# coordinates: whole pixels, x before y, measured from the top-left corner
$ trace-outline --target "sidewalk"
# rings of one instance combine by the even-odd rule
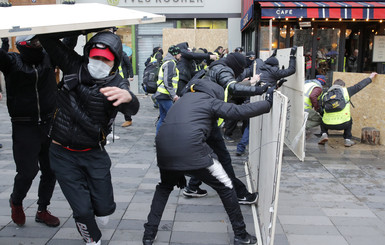
[[[285,147],[282,169],[277,225],[275,240],[275,245],[325,245],[385,244],[385,152],[383,147],[369,147],[357,145],[350,148],[340,147],[333,137],[326,146],[319,146],[317,142],[318,138],[314,136],[308,140],[305,162],[301,162]],[[142,228],[147,216],[155,187],[159,179],[153,144],[155,135],[155,122],[159,111],[153,108],[150,96],[139,96],[141,107],[138,115],[133,117],[133,126],[126,128],[119,127],[124,120],[124,116],[119,113],[115,123],[115,133],[121,137],[106,148],[112,160],[112,175],[117,209],[111,217],[109,224],[102,229],[102,245],[140,245],[144,228]],[[51,228],[34,221],[34,216],[37,209],[37,188],[39,176],[37,176],[24,202],[24,206],[27,217],[25,226],[20,228],[11,221],[8,200],[12,189],[15,170],[12,153],[11,126],[4,99],[0,103],[0,143],[4,144],[0,151],[0,245],[24,244],[77,245],[84,245],[75,227],[70,208],[57,184],[49,210],[59,217],[62,223],[59,227]],[[196,199],[184,198],[179,189],[173,190],[163,216],[157,239],[155,245],[180,244],[188,245],[199,244],[213,244],[227,245],[233,244],[233,233],[225,211],[215,191],[206,186],[202,186],[208,190],[208,197]],[[248,158],[235,156],[236,143],[230,143],[228,148],[233,158],[233,163],[237,176],[244,176],[243,163]],[[253,219],[250,206],[241,206],[249,232],[253,234]],[[246,177],[240,177],[244,182]]]

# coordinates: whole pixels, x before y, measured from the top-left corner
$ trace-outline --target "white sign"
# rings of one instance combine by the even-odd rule
[[[377,35],[374,37],[373,50],[373,57],[372,62],[385,62],[385,35]]]
[[[127,25],[141,24],[161,22],[165,22],[165,16],[124,8],[115,7],[103,4],[91,3],[78,3],[73,5],[61,4],[23,6],[4,7],[0,9],[0,37],[6,37],[47,33],[104,28]],[[33,12],[33,18],[30,17]]]
[[[108,4],[115,6],[134,7],[203,7],[204,5],[204,1],[202,0],[107,0]]]

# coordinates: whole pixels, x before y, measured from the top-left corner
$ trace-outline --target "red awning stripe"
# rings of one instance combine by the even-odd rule
[[[385,19],[385,2],[320,2],[317,1],[313,2],[260,2],[262,18],[328,18],[357,19]]]

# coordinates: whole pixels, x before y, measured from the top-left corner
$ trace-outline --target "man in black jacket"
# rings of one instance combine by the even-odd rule
[[[50,203],[56,181],[55,174],[51,171],[48,151],[50,143],[49,133],[50,123],[55,108],[56,82],[54,69],[48,56],[43,50],[38,39],[34,36],[20,36],[16,38],[16,45],[20,53],[7,53],[4,49],[0,49],[0,70],[4,73],[7,92],[7,105],[12,124],[13,153],[16,166],[17,173],[14,180],[14,185],[10,200],[10,204],[12,211],[12,221],[22,227],[25,223],[25,216],[22,203],[35,177],[40,169],[41,175],[38,193],[38,211],[35,218],[36,221],[44,223],[49,226],[57,226],[61,223],[58,218],[52,215],[47,211],[47,207]]]
[[[257,81],[257,77],[252,77],[250,81],[251,86],[247,86],[240,83],[237,83],[235,79],[242,73],[246,65],[245,56],[239,52],[228,54],[227,57],[212,63],[209,68],[209,73],[208,77],[209,81],[219,84],[225,90],[225,95],[242,96],[249,96],[260,95],[267,91],[268,86],[267,84],[262,87],[254,86]],[[210,133],[210,136],[207,140],[207,144],[212,148],[219,159],[219,161],[232,181],[238,197],[239,203],[244,204],[252,204],[258,201],[258,192],[250,193],[242,182],[236,176],[231,161],[231,157],[226,147],[222,134],[218,125],[215,125]],[[207,191],[199,188],[201,181],[197,178],[193,176],[190,179],[188,186],[184,189],[183,194],[189,197],[201,197],[207,195]],[[225,96],[224,101],[228,102],[228,97]],[[218,120],[223,122],[223,119]]]
[[[40,35],[39,39],[51,58],[63,72],[63,79],[59,86],[58,97],[58,107],[56,111],[52,132],[52,143],[50,149],[51,166],[55,174],[63,192],[72,209],[77,229],[87,245],[101,244],[101,232],[97,224],[96,219],[102,224],[108,223],[108,216],[115,212],[116,205],[114,201],[110,170],[111,161],[104,147],[114,119],[118,111],[136,114],[139,108],[139,102],[135,95],[128,89],[128,82],[119,75],[118,70],[122,57],[122,43],[118,36],[108,31],[98,33],[89,40],[84,47],[84,57],[60,43],[61,33]]]
[[[179,79],[178,84],[177,95],[180,96],[182,95],[182,90],[195,74],[195,62],[193,61],[210,60],[216,60],[217,56],[214,54],[204,53],[192,52],[188,50],[189,46],[187,42],[183,42],[176,45],[180,48],[181,52],[181,57],[177,65],[177,67],[179,71]]]
[[[160,221],[169,196],[175,185],[182,188],[187,184],[183,174],[189,174],[197,177],[216,190],[222,201],[231,222],[235,237],[234,244],[256,244],[257,238],[247,233],[242,214],[232,180],[227,174],[219,161],[215,158],[213,150],[208,143],[211,132],[216,126],[218,117],[237,119],[246,119],[269,112],[272,105],[274,88],[269,89],[266,96],[266,100],[242,105],[238,105],[224,102],[224,92],[221,86],[212,82],[207,78],[203,79],[191,81],[187,85],[190,89],[169,111],[156,137],[157,161],[160,171],[161,181],[156,187],[147,223],[144,224],[145,229],[143,240],[143,245],[152,245],[155,239]]]
[[[123,53],[121,65],[121,70],[120,74],[123,78],[127,79],[129,84],[134,80],[134,76],[132,64],[127,54],[123,50],[122,55]],[[124,127],[127,127],[132,125],[132,118],[130,114],[125,114],[124,116],[125,118],[125,122],[120,126]]]

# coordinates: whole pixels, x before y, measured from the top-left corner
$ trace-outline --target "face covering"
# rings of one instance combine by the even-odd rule
[[[90,58],[87,66],[88,68],[88,70],[93,78],[100,79],[104,78],[108,76],[111,70],[111,67],[102,61]]]

